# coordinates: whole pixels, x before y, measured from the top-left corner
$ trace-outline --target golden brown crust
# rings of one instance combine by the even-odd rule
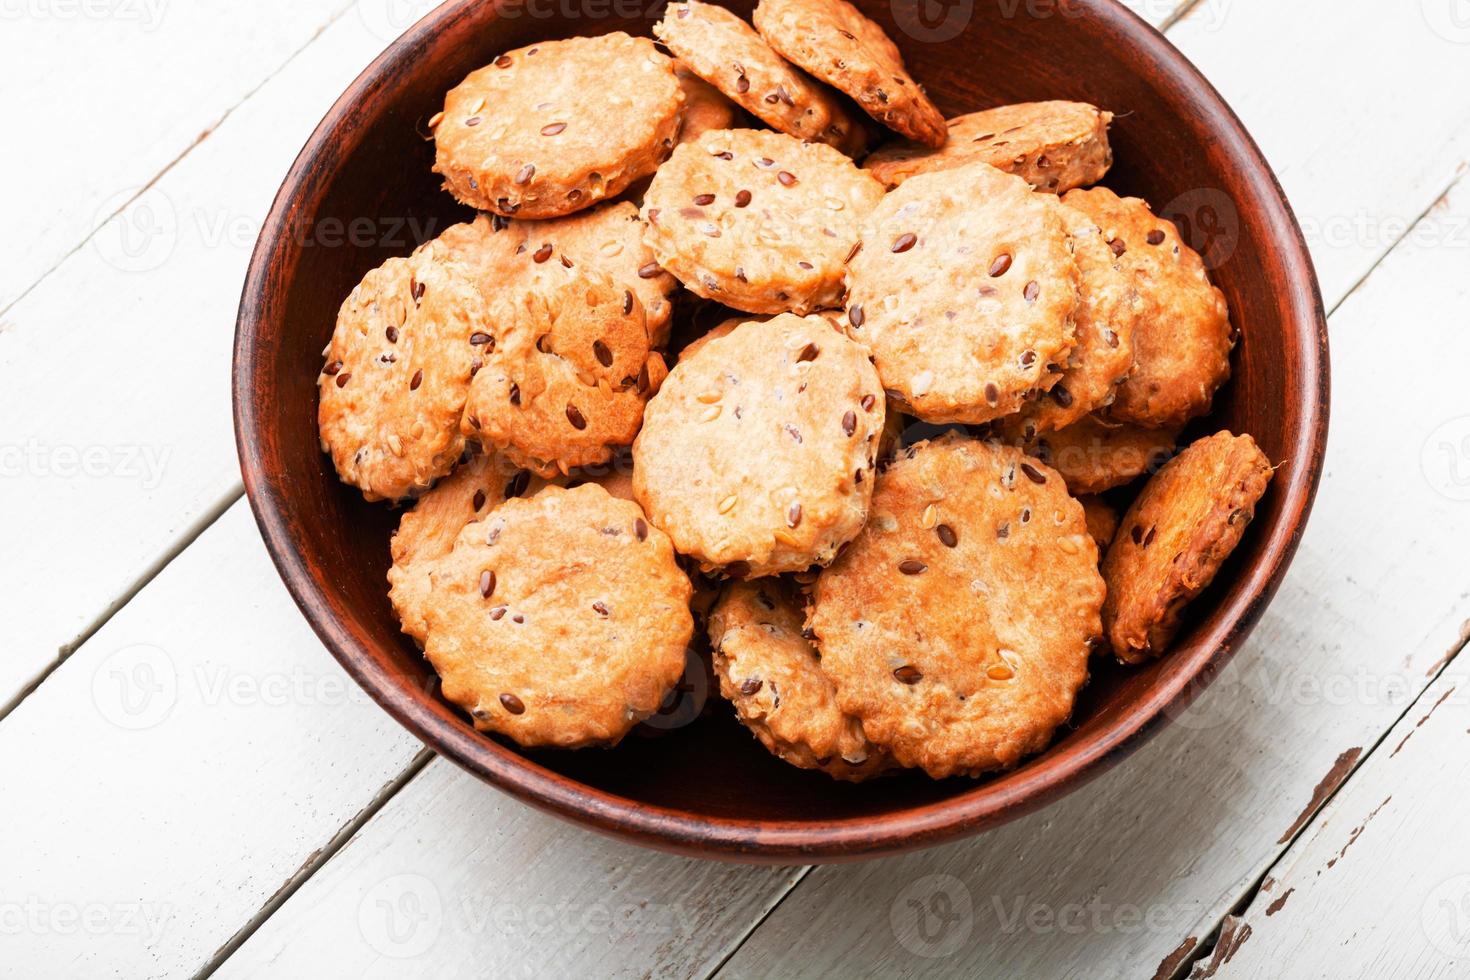
[[[738,105],[696,74],[688,65],[676,60],[675,65],[675,75],[685,96],[684,108],[677,143],[692,142],[704,133],[713,130],[740,128],[744,125],[745,115]]]
[[[653,522],[669,533],[682,553],[699,561],[706,570],[723,567],[735,577],[772,575],[826,563],[862,528],[872,490],[871,469],[885,418],[877,375],[862,349],[835,330],[825,318],[786,314],[764,322],[750,321],[681,360],[647,410],[644,427],[633,447],[635,493]]]
[[[757,313],[806,312],[842,304],[844,260],[858,240],[862,220],[883,195],[882,187],[834,148],[767,131],[729,130],[707,133],[695,142],[680,145],[655,177],[644,198],[645,238],[661,265],[698,295],[741,310]]]
[[[859,721],[838,709],[831,680],[822,671],[817,651],[803,635],[805,615],[800,594],[789,580],[768,579],[753,583],[731,583],[710,614],[709,629],[715,669],[723,696],[733,704],[739,719],[771,753],[800,768],[817,769],[843,781],[862,781],[893,767],[892,759],[866,739]]]
[[[661,355],[654,350],[638,297],[591,268],[567,267],[549,260],[540,264],[533,286],[501,294],[494,316],[487,322],[495,330],[483,368],[476,373],[466,402],[462,427],[464,435],[547,478],[576,468],[605,464],[619,447],[629,445],[640,429],[645,402],[656,391],[666,373]]]
[[[441,677],[444,696],[470,713],[478,730],[505,734],[523,746],[579,747],[616,744],[636,723],[652,714],[683,675],[693,625],[688,606],[692,590],[665,535],[650,526],[636,506],[590,484],[570,490],[550,486],[531,498],[508,501],[462,531],[450,555],[435,563],[425,653]]]
[[[1069,718],[1077,691],[1085,681],[1091,641],[1099,635],[1103,585],[1097,570],[1097,549],[1086,529],[1083,512],[1055,472],[1010,447],[949,436],[910,448],[879,476],[869,523],[849,549],[818,578],[811,618],[825,673],[836,683],[841,709],[858,717],[869,740],[888,749],[901,764],[922,768],[935,778],[1011,768],[1047,745],[1055,729]]]
[[[538,221],[500,221],[505,233],[515,241],[515,259],[501,273],[501,282],[512,287],[544,263],[555,262],[593,269],[611,278],[616,285],[632,290],[643,307],[652,344],[660,346],[667,342],[672,318],[672,297],[679,287],[676,279],[658,267],[652,252],[643,242],[644,226],[636,206],[623,200],[590,208],[563,218]]]
[[[1211,583],[1222,564],[1239,543],[1274,473],[1270,462],[1251,437],[1223,432],[1198,440],[1162,469],[1147,485],[1127,513],[1102,565],[1109,592],[1102,616],[1113,651],[1124,662],[1139,663],[1164,654],[1178,631],[1182,609]]]
[[[464,204],[506,216],[545,218],[565,215],[620,193],[633,182],[649,174],[667,157],[678,134],[684,95],[674,75],[672,60],[656,50],[650,40],[617,33],[544,42],[507,52],[450,91],[435,127],[437,150],[435,171],[445,177],[445,188]]]
[[[505,261],[507,243],[494,233],[490,220],[482,217],[471,224],[456,225],[406,258],[393,258],[368,273],[342,305],[318,382],[318,420],[323,449],[330,453],[340,479],[361,489],[368,500],[396,500],[417,494],[451,471],[463,449],[460,420],[478,350],[477,339],[492,303],[484,286],[491,272]]]
[[[1144,309],[1133,277],[1124,274],[1096,224],[1088,216],[1057,201],[1052,204],[1064,222],[1079,270],[1079,301],[1076,314],[1077,341],[1057,382],[1024,404],[1019,413],[998,423],[1007,435],[1029,439],[1040,433],[1061,429],[1114,402],[1117,387],[1131,373],[1134,363],[1134,336]]]
[[[863,126],[851,116],[838,97],[782,58],[743,19],[722,7],[693,0],[669,4],[663,19],[653,30],[679,60],[707,82],[769,126],[800,139],[827,143],[848,154],[859,153],[867,139]]]
[[[1171,457],[1179,432],[1179,427],[1151,429],[1114,422],[1096,415],[1090,415],[1064,429],[1027,440],[1017,438],[1015,442],[1032,455],[1044,461],[1061,473],[1072,493],[1079,495],[1100,493],[1131,482],[1144,474],[1157,472]]]
[[[951,169],[974,162],[983,162],[1025,179],[1034,189],[1058,194],[1099,181],[1113,163],[1107,132],[1114,115],[1082,102],[1051,101],[1009,105],[956,117],[947,121],[948,142],[938,149],[905,140],[877,148],[862,164],[890,189],[917,174]]]
[[[862,249],[848,263],[849,333],[870,348],[884,387],[912,414],[929,422],[981,423],[1016,412],[1034,392],[1054,385],[1075,343],[1079,272],[1059,214],[1021,180],[979,162],[958,170],[918,176],[888,194],[872,213],[864,229]]]
[[[900,52],[882,29],[845,0],[761,0],[753,14],[756,29],[777,52],[808,72],[852,97],[865,112],[887,127],[924,144],[937,147],[945,144],[947,134],[942,114],[905,69]]]
[[[430,572],[435,562],[449,554],[460,533],[469,524],[484,517],[505,500],[537,492],[544,483],[497,454],[476,454],[420,497],[411,509],[404,512],[391,541],[392,566],[387,575],[390,586],[389,597],[404,631],[422,646],[427,630],[427,610],[430,603]]]
[[[1100,554],[1104,553],[1116,534],[1119,523],[1119,513],[1103,499],[1095,495],[1087,495],[1078,498],[1083,507],[1088,531],[1098,547]]]
[[[1235,342],[1224,294],[1210,283],[1202,258],[1181,239],[1175,224],[1154,215],[1144,201],[1134,198],[1122,199],[1106,188],[1073,191],[1064,196],[1064,203],[1088,214],[1102,229],[1124,272],[1134,279],[1143,306],[1135,335],[1135,368],[1119,388],[1108,414],[1120,421],[1155,427],[1179,425],[1209,412],[1214,393],[1230,376],[1230,354]]]

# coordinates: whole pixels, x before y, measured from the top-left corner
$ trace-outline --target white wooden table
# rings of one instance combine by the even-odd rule
[[[1047,810],[980,838],[906,857],[838,868],[746,868],[673,858],[611,842],[531,811],[429,754],[352,685],[310,632],[271,568],[241,495],[228,409],[229,354],[237,296],[255,233],[283,172],[334,96],[430,2],[401,0],[0,0],[0,511],[0,976],[445,976],[1462,977],[1470,975],[1470,835],[1464,833],[1470,735],[1470,456],[1470,1],[1450,0],[1131,0],[1224,91],[1274,163],[1311,241],[1331,316],[1335,401],[1327,472],[1306,539],[1279,597],[1226,673],[1195,706],[1122,766]]]

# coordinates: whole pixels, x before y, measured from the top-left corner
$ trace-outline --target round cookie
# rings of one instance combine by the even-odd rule
[[[736,578],[772,575],[830,562],[840,547],[858,533],[866,518],[873,482],[869,475],[886,415],[878,379],[863,349],[832,328],[824,318],[785,315],[763,322],[748,322],[680,361],[648,408],[634,448],[634,490],[651,521],[670,534],[680,552]]]
[[[1178,631],[1182,609],[1211,583],[1224,561],[1237,546],[1273,476],[1272,464],[1250,436],[1221,432],[1193,443],[1150,480],[1123,520],[1101,568],[1109,590],[1102,617],[1114,652],[1123,662],[1138,663],[1163,654]]]
[[[855,99],[861,108],[885,126],[928,146],[944,146],[947,136],[943,115],[907,72],[898,49],[882,29],[845,0],[760,0],[752,18],[758,31],[776,51],[801,68]]]
[[[521,745],[569,748],[616,744],[636,723],[652,714],[683,675],[693,625],[688,606],[692,590],[665,535],[650,526],[636,506],[590,484],[570,490],[550,486],[533,497],[508,501],[462,531],[449,555],[434,565],[425,654],[441,676],[443,696],[470,713],[477,729],[507,735]]]
[[[593,270],[547,261],[542,264],[535,286],[503,294],[494,315],[485,322],[497,331],[491,338],[484,367],[475,374],[464,408],[463,435],[545,477],[608,462],[617,448],[630,444],[641,426],[645,402],[657,390],[666,373],[662,356],[653,350],[642,307],[634,293]]]
[[[1114,402],[1116,389],[1134,367],[1134,335],[1141,319],[1143,304],[1133,277],[1124,274],[1096,224],[1087,215],[1047,197],[1066,225],[1080,275],[1079,301],[1076,314],[1077,342],[1058,381],[1023,406],[1019,414],[1001,420],[1004,431],[1031,439],[1038,433],[1061,429]]]
[[[1088,531],[1102,554],[1116,535],[1120,517],[1117,511],[1098,495],[1087,495],[1078,498],[1083,507]]]
[[[738,105],[696,74],[684,63],[675,61],[676,77],[685,96],[684,110],[677,142],[691,142],[708,131],[741,127],[744,114]]]
[[[842,304],[844,261],[858,242],[863,217],[884,197],[882,187],[834,148],[767,131],[735,130],[708,132],[694,142],[680,145],[654,178],[643,202],[647,241],[660,264],[698,295],[752,313],[805,312]]]
[[[950,171],[917,176],[888,194],[871,214],[865,226],[862,247],[848,264],[850,334],[870,348],[886,390],[912,414],[932,423],[979,423],[1017,412],[1031,395],[1056,383],[1076,340],[1079,273],[1060,215],[1022,180],[981,163]]]
[[[436,159],[434,170],[445,177],[445,188],[465,205],[507,216],[546,218],[567,214],[616,195],[638,179],[649,174],[667,157],[678,134],[684,98],[669,58],[657,51],[650,40],[618,33],[545,42],[504,53],[491,64],[476,71],[448,93],[442,114],[435,123]]]
[[[1124,273],[1133,278],[1143,305],[1135,338],[1135,368],[1119,387],[1109,414],[1117,420],[1148,426],[1180,425],[1209,411],[1214,393],[1230,376],[1230,355],[1235,341],[1224,294],[1211,284],[1201,257],[1183,241],[1173,223],[1155,216],[1144,201],[1134,198],[1122,199],[1105,187],[1067,193],[1063,202],[1089,215],[1101,228]]]
[[[821,653],[822,669],[836,684],[840,709],[859,718],[866,736],[905,766],[922,768],[935,779],[1012,768],[1048,744],[1055,729],[1069,719],[1077,692],[1086,680],[1091,643],[1099,636],[1104,588],[1081,505],[1070,497],[1058,474],[1013,448],[952,436],[911,447],[878,477],[869,524],[842,556],[819,576],[809,622]]]
[[[472,224],[456,225],[406,258],[393,258],[367,274],[342,305],[319,379],[318,423],[323,450],[330,454],[340,479],[361,489],[368,500],[398,500],[425,490],[454,467],[464,449],[459,424],[490,303],[483,288],[490,273],[506,260],[506,242],[495,235],[491,221],[482,217]]]
[[[908,141],[893,143],[876,149],[862,164],[890,189],[917,174],[946,170],[980,161],[1021,177],[1037,190],[1058,193],[1099,182],[1113,163],[1108,133],[1113,114],[1081,102],[1049,101],[1010,105],[960,116],[947,121],[949,141],[937,150]]]
[[[1171,458],[1179,433],[1179,426],[1153,429],[1118,423],[1097,415],[1090,415],[1061,430],[1027,440],[1012,439],[1027,452],[1056,469],[1063,477],[1072,493],[1079,495],[1099,493],[1129,483],[1143,474],[1156,472]]]
[[[636,206],[628,201],[610,202],[563,218],[540,221],[505,221],[506,233],[514,236],[518,265],[512,272],[518,276],[533,272],[553,259],[564,265],[589,267],[611,278],[616,285],[631,289],[642,305],[653,344],[660,347],[668,340],[673,310],[671,298],[678,289],[678,281],[658,266],[652,252],[644,243],[644,226]]]
[[[427,609],[430,602],[430,572],[436,562],[450,553],[459,535],[467,525],[482,518],[505,500],[536,492],[544,483],[497,454],[475,454],[423,495],[402,516],[391,542],[392,565],[386,575],[390,584],[389,597],[404,631],[422,646],[427,630]]]
[[[744,20],[722,7],[693,0],[669,4],[663,19],[653,31],[682,63],[770,127],[800,139],[827,143],[849,154],[861,152],[867,139],[863,126],[849,114],[837,97],[779,56]]]
[[[732,583],[726,588],[709,617],[709,634],[722,695],[734,705],[738,718],[772,754],[799,768],[820,770],[839,780],[860,781],[892,767],[889,757],[865,738],[860,722],[838,709],[831,680],[822,672],[819,655],[805,636],[801,597],[792,584],[779,578],[750,583]]]

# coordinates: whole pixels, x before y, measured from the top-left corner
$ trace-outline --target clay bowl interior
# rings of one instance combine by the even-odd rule
[[[932,781],[912,773],[856,787],[790,767],[764,752],[713,691],[703,717],[675,731],[640,730],[613,751],[524,753],[474,731],[463,715],[438,697],[432,670],[398,627],[386,598],[389,540],[399,514],[340,483],[317,445],[315,380],[340,302],[367,270],[472,214],[439,189],[425,132],[447,89],[506,49],[544,39],[617,30],[646,35],[657,17],[546,17],[550,4],[531,9],[467,1],[443,6],[410,31],[364,73],[325,119],[288,175],[260,240],[242,300],[234,376],[237,434],[247,488],[267,545],[291,592],[327,646],[366,689],[425,743],[481,777],[536,806],[639,843],[706,856],[782,862],[852,858],[923,846],[978,831],[1047,803],[1120,758],[1192,697],[1241,642],[1274,591],[1299,538],[1320,471],[1326,426],[1327,368],[1325,327],[1314,277],[1294,221],[1256,147],[1210,87],[1152,29],[1110,0],[1073,0],[1037,17],[1007,0],[977,0],[968,26],[939,42],[955,25],[907,20],[911,33],[895,27],[896,2],[858,0],[898,41],[909,66],[947,115],[1010,102],[1063,97],[1092,102],[1115,111],[1113,189],[1145,197],[1183,228],[1210,258],[1242,334],[1233,379],[1202,431],[1223,427],[1252,434],[1281,469],[1241,547],[1211,589],[1196,603],[1174,652],[1149,667],[1123,670],[1098,657],[1072,723],[1049,750],[1014,772],[980,781]]]

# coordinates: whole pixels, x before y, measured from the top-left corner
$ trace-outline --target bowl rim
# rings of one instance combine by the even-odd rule
[[[369,695],[419,740],[476,776],[533,806],[611,836],[688,856],[782,864],[861,859],[924,847],[974,834],[1045,806],[1119,763],[1195,699],[1228,662],[1274,597],[1304,533],[1323,469],[1330,401],[1327,321],[1313,264],[1298,223],[1276,176],[1238,117],[1202,73],[1153,26],[1115,0],[1075,0],[1108,31],[1126,38],[1157,69],[1159,83],[1188,91],[1221,125],[1216,135],[1231,155],[1251,162],[1244,175],[1265,202],[1261,218],[1288,284],[1289,328],[1301,357],[1301,434],[1289,451],[1302,464],[1272,490],[1282,496],[1282,519],[1270,530],[1261,555],[1218,608],[1212,627],[1196,636],[1182,668],[1165,675],[1144,698],[1129,706],[1097,737],[1065,749],[1052,766],[1024,768],[953,797],[884,814],[828,820],[746,820],[709,816],[621,797],[560,774],[432,709],[424,692],[405,697],[402,678],[382,668],[362,649],[349,626],[319,599],[319,586],[301,557],[285,511],[253,446],[268,426],[266,407],[255,404],[256,338],[270,308],[264,300],[302,186],[319,167],[332,164],[332,137],[368,93],[392,80],[393,67],[475,4],[475,0],[450,0],[430,12],[384,50],[349,86],[319,123],[284,178],[256,242],[242,292],[233,351],[232,390],[235,437],[245,489],[267,550],[293,599],[327,649]]]

